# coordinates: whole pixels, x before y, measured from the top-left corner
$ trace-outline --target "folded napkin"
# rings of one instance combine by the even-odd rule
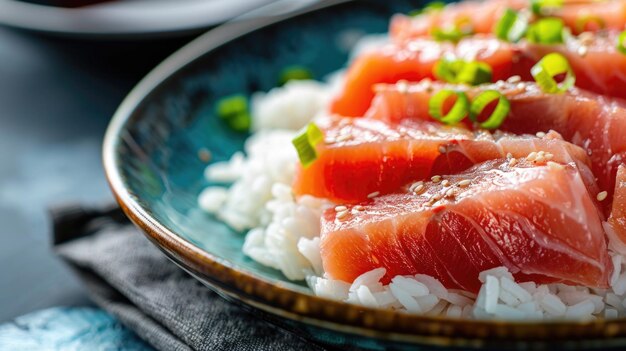
[[[121,323],[159,350],[326,350],[326,348],[312,343],[291,332],[276,327],[239,308],[218,296],[171,262],[134,227],[126,219],[119,208],[92,209],[75,206],[66,206],[52,211],[54,223],[54,242],[57,253],[75,270],[86,286],[94,302],[119,319]]]

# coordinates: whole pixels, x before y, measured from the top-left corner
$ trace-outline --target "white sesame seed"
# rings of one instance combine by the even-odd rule
[[[516,87],[519,90],[525,90],[527,86],[524,82],[521,82],[517,84]]]
[[[545,157],[540,155],[541,156],[537,156],[537,157],[534,161],[534,162],[539,163],[540,163],[540,164],[545,162],[546,161]]]
[[[412,191],[416,194],[418,195],[422,193],[425,189],[425,186],[423,184],[419,184],[421,185],[416,186]]]
[[[431,181],[434,183],[439,183],[441,180],[442,179],[441,176],[437,175],[436,175],[432,177],[431,176]]]
[[[536,151],[535,153],[534,151],[530,153],[529,153],[527,157],[525,158],[529,161],[535,161],[538,155]]]
[[[445,196],[449,198],[451,197],[455,197],[456,195],[456,190],[453,188],[446,190]]]
[[[328,144],[332,144],[336,142],[337,141],[333,138],[328,137],[330,138],[325,138],[325,143]]]
[[[537,132],[536,135],[537,137],[542,138],[546,136],[546,133],[544,132]]]
[[[361,205],[355,205],[353,208],[354,210],[359,211],[363,211],[366,209]]]
[[[517,159],[513,158],[509,160],[508,165],[511,167],[515,166],[518,162]]]
[[[548,154],[547,152],[544,156],[546,160],[551,160],[555,157],[554,156],[553,154],[548,152]]]
[[[443,195],[439,193],[437,193],[433,195],[430,200],[435,202],[439,200],[443,197]]]
[[[510,152],[506,154],[506,158],[510,160],[512,158],[513,158],[512,152],[511,154]]]
[[[449,180],[445,179],[447,180],[443,180],[441,183],[443,187],[448,187],[450,184]]]
[[[342,205],[338,206],[336,206],[335,209],[336,212],[342,212],[347,210],[347,207]]]
[[[347,210],[346,211],[342,211],[337,213],[336,216],[337,219],[342,219],[346,217],[349,213]]]
[[[396,87],[397,91],[403,94],[406,94],[408,91],[408,82],[405,80],[401,80],[396,83]]]
[[[597,194],[597,199],[598,201],[602,201],[606,199],[608,195],[607,191],[603,191]]]
[[[442,154],[446,153],[446,151],[447,151],[445,146],[441,145],[440,145],[438,149],[438,151]]]
[[[553,170],[560,170],[564,169],[564,166],[555,162],[550,161],[548,162],[547,163],[548,167]]]
[[[462,180],[458,183],[459,187],[466,187],[470,185],[471,184],[471,180],[465,179],[463,180]]]
[[[586,46],[579,46],[577,50],[577,54],[582,57],[585,57],[588,52],[588,47]]]
[[[589,45],[593,42],[594,38],[594,34],[591,32],[582,32],[584,33],[580,33],[578,37],[579,40],[582,45]]]
[[[521,81],[521,77],[518,75],[513,75],[507,79],[507,82],[512,83],[517,83]]]
[[[336,138],[337,143],[338,142],[341,142],[346,141],[352,138],[352,135],[348,134],[343,134]]]
[[[411,191],[411,192],[415,190],[415,189],[421,185],[423,185],[423,182],[421,181],[419,181],[414,183],[409,187],[409,191]]]
[[[378,191],[374,191],[376,192],[373,192],[367,195],[367,197],[371,199],[376,197],[376,196],[380,195],[380,192]]]

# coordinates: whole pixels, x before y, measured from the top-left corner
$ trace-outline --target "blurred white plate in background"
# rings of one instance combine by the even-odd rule
[[[0,24],[24,29],[64,35],[94,37],[145,37],[184,34],[219,24],[239,15],[273,2],[273,0],[114,0],[76,8],[68,8],[34,4],[16,0],[0,0]]]

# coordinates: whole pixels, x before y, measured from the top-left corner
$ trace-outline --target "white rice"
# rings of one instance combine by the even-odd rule
[[[206,169],[205,176],[213,183],[233,183],[229,188],[212,186],[204,190],[198,197],[199,206],[239,231],[247,231],[243,252],[258,263],[279,270],[290,280],[304,280],[317,296],[371,307],[392,309],[400,312],[461,318],[519,320],[565,319],[586,320],[597,318],[614,318],[626,316],[626,261],[622,255],[626,253],[626,246],[617,239],[608,223],[604,224],[608,234],[611,259],[615,269],[610,279],[611,288],[607,290],[593,289],[557,284],[538,285],[533,282],[518,283],[506,267],[498,267],[481,272],[479,276],[482,285],[477,295],[465,291],[446,289],[440,281],[428,275],[396,276],[385,286],[380,281],[385,274],[384,267],[360,275],[351,285],[342,281],[330,279],[324,275],[320,253],[320,217],[324,209],[334,206],[330,202],[309,196],[293,197],[291,187],[297,156],[291,144],[295,132],[324,110],[333,85],[308,81],[288,83],[265,94],[255,94],[252,104],[253,134],[245,144],[245,153],[237,153],[229,161],[212,164]]]

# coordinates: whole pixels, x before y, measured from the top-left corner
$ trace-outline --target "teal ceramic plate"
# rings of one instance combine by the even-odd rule
[[[337,38],[343,33],[385,32],[390,14],[396,11],[408,11],[414,4],[398,0],[389,4],[373,1],[330,1],[316,4],[311,8],[286,15],[267,17],[225,25],[201,37],[179,51],[155,69],[128,96],[115,115],[108,130],[104,146],[105,167],[112,190],[126,213],[171,259],[208,286],[230,299],[263,313],[269,319],[315,340],[341,347],[358,346],[376,349],[386,348],[409,349],[417,345],[442,346],[532,349],[558,349],[602,348],[626,346],[626,320],[583,322],[522,323],[485,322],[418,316],[361,307],[315,297],[305,285],[289,281],[277,271],[259,265],[242,254],[243,236],[197,208],[196,197],[207,183],[203,176],[205,164],[198,155],[199,149],[208,148],[213,153],[213,161],[225,160],[241,148],[246,136],[232,131],[223,126],[213,112],[216,98],[236,93],[249,93],[274,87],[281,68],[295,64],[307,65],[318,78],[343,66],[348,56]]]

